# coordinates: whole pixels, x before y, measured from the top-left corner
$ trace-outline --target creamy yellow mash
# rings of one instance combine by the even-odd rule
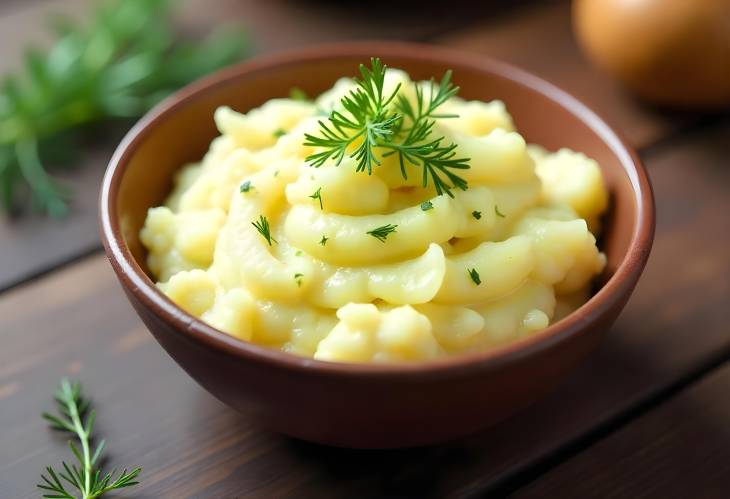
[[[201,162],[183,167],[165,205],[150,209],[140,238],[148,250],[148,265],[163,292],[184,309],[222,331],[246,341],[321,360],[352,362],[416,361],[492,348],[536,333],[586,300],[591,279],[601,272],[606,262],[593,234],[607,205],[607,193],[598,163],[582,154],[565,149],[553,153],[525,143],[502,102],[467,101],[454,97],[444,104],[442,112],[458,114],[458,118],[438,119],[434,132],[457,144],[460,155],[470,158],[470,169],[459,172],[470,183],[467,191],[454,190],[454,198],[436,195],[432,185],[424,188],[416,166],[404,180],[396,156],[384,157],[372,175],[356,171],[350,159],[313,168],[304,161],[315,149],[303,145],[305,133],[316,134],[323,111],[331,111],[354,85],[352,79],[343,79],[313,102],[277,98],[245,114],[223,107],[214,113],[220,133]],[[387,90],[401,83],[401,92],[414,99],[416,85],[405,72],[389,69],[384,83]],[[253,224],[263,216],[270,225],[271,244]],[[369,232],[389,224],[398,227],[382,241]]]

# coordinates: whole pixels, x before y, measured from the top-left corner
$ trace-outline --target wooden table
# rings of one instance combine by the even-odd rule
[[[502,2],[450,2],[455,9],[446,17],[435,7],[416,17],[405,7],[378,24],[362,22],[364,11],[332,1],[186,1],[179,23],[196,30],[233,18],[249,24],[261,52],[345,38],[398,38],[432,42],[505,59],[553,81],[577,95],[627,134],[648,166],[657,198],[658,222],[654,253],[631,301],[603,345],[550,396],[502,424],[467,439],[432,448],[386,452],[340,450],[317,446],[266,433],[207,394],[183,373],[148,334],[126,301],[100,249],[95,223],[97,187],[115,139],[88,148],[83,166],[64,176],[78,193],[70,218],[60,222],[34,217],[0,222],[0,466],[0,498],[38,497],[34,486],[44,465],[59,463],[68,453],[63,438],[47,430],[39,414],[51,407],[50,394],[61,375],[79,377],[98,405],[98,429],[108,437],[110,466],[141,465],[143,482],[126,496],[138,498],[339,497],[657,497],[730,497],[730,190],[730,115],[701,116],[653,111],[642,106],[586,63],[570,34],[567,2]],[[0,71],[16,65],[24,41],[43,39],[42,19],[54,9],[83,15],[83,0],[7,0],[0,4]]]

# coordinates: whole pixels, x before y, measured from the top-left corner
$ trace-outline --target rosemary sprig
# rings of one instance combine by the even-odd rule
[[[387,224],[388,225],[381,226],[367,232],[366,233],[374,237],[384,243],[390,233],[396,232],[397,225]]]
[[[82,397],[80,384],[64,378],[55,394],[59,414],[43,413],[43,418],[47,420],[53,429],[74,434],[79,441],[81,449],[72,441],[68,442],[69,447],[79,464],[62,462],[63,471],[57,471],[50,466],[46,468],[47,474],[41,474],[42,483],[36,484],[44,493],[43,498],[80,499],[95,499],[111,491],[133,486],[138,483],[137,478],[142,469],[138,467],[128,472],[126,468],[119,474],[114,471],[103,474],[99,465],[105,445],[103,438],[91,453],[92,432],[95,419],[95,411],[90,409],[90,401]],[[67,488],[70,484],[81,496],[76,495]]]
[[[435,136],[433,129],[437,119],[455,117],[451,115],[437,114],[437,109],[450,98],[456,95],[459,89],[451,83],[451,71],[447,71],[438,86],[432,78],[428,98],[421,86],[416,86],[416,103],[414,107],[404,95],[399,93],[400,84],[389,95],[384,94],[384,83],[386,67],[378,58],[371,58],[371,68],[360,65],[361,79],[355,79],[357,87],[341,99],[342,111],[332,110],[328,124],[320,120],[319,136],[305,134],[305,145],[321,149],[306,158],[312,167],[320,167],[330,159],[338,166],[346,156],[355,159],[357,171],[366,171],[371,175],[373,167],[381,164],[381,158],[397,154],[402,175],[407,178],[406,164],[423,167],[422,184],[425,188],[430,181],[439,195],[445,193],[453,198],[452,188],[467,189],[468,183],[453,170],[469,169],[468,158],[458,158],[456,151],[457,145],[446,143],[444,137]]]
[[[86,26],[66,20],[56,21],[54,28],[56,42],[47,53],[31,48],[27,50],[22,70],[14,75],[7,75],[0,84],[0,211],[15,212],[29,196],[35,208],[57,218],[68,212],[66,203],[72,193],[47,174],[47,165],[61,166],[61,153],[72,158],[79,149],[73,138],[80,127],[104,120],[138,117],[169,93],[192,80],[241,58],[247,51],[248,42],[240,31],[218,31],[202,42],[182,43],[177,40],[169,17],[175,2],[168,0],[106,0],[100,3]]]
[[[275,238],[271,235],[270,229],[270,225],[268,219],[264,216],[260,214],[259,220],[251,223],[256,229],[264,238],[268,242],[269,246],[272,246],[272,242],[278,244]]]

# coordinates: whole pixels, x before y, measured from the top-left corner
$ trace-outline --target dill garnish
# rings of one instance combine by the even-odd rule
[[[454,171],[469,168],[468,159],[457,157],[456,144],[445,142],[445,137],[434,135],[433,130],[437,119],[454,117],[454,115],[437,114],[437,109],[450,98],[456,95],[459,89],[451,83],[451,70],[447,71],[438,85],[431,79],[430,92],[426,93],[421,86],[416,86],[416,102],[415,107],[400,91],[400,84],[388,95],[384,94],[385,67],[378,58],[371,58],[371,67],[360,64],[361,79],[356,79],[357,88],[341,99],[342,111],[336,110],[331,112],[327,123],[320,121],[319,136],[305,134],[304,145],[321,148],[306,158],[311,166],[320,167],[330,158],[338,166],[346,156],[355,159],[357,172],[366,171],[371,175],[373,167],[382,164],[375,150],[380,150],[381,158],[397,154],[402,176],[407,179],[406,164],[422,167],[422,184],[425,188],[430,181],[439,195],[445,193],[453,198],[452,188],[467,190],[468,182]]]
[[[266,240],[271,247],[272,242],[279,244],[272,236],[270,232],[270,227],[268,219],[265,216],[261,215],[258,221],[251,223],[257,230]]]
[[[396,232],[397,225],[388,224],[380,227],[378,227],[366,233],[374,237],[382,242],[385,242],[389,234]]]

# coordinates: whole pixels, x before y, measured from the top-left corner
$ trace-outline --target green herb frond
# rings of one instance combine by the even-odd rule
[[[136,118],[171,92],[190,81],[241,58],[247,52],[248,40],[237,30],[218,31],[204,41],[181,43],[175,35],[171,19],[174,2],[163,0],[111,0],[100,3],[85,26],[68,20],[58,20],[52,28],[57,40],[47,52],[28,47],[21,71],[5,77],[0,85],[0,209],[10,213],[21,208],[24,199],[29,198],[34,208],[56,218],[66,214],[70,190],[57,182],[46,172],[49,166],[67,166],[76,162],[80,155],[77,134],[83,126],[103,120]]]
[[[431,79],[428,96],[421,85],[416,85],[415,105],[404,95],[399,93],[400,84],[388,95],[384,94],[386,67],[378,58],[371,58],[371,67],[360,66],[361,79],[356,79],[356,88],[340,100],[342,111],[336,110],[331,112],[328,122],[320,121],[319,136],[305,134],[305,146],[320,148],[305,159],[311,166],[320,167],[329,160],[339,166],[345,157],[354,158],[357,172],[366,171],[371,175],[373,167],[381,165],[381,158],[397,154],[402,176],[407,179],[406,164],[423,168],[422,183],[425,188],[431,181],[438,195],[445,194],[453,197],[451,189],[456,188],[464,190],[468,187],[467,181],[453,170],[469,169],[469,159],[457,157],[456,144],[446,142],[445,137],[434,137],[433,130],[437,119],[455,117],[448,114],[438,114],[437,109],[449,99],[457,94],[459,89],[451,83],[451,71],[447,71],[438,85]]]
[[[390,233],[396,232],[397,225],[387,224],[388,225],[380,226],[366,233],[374,237],[380,241],[384,243]]]
[[[74,434],[80,444],[80,449],[73,441],[69,441],[69,448],[78,462],[74,463],[62,462],[62,470],[57,471],[52,467],[46,467],[46,473],[41,475],[41,482],[36,485],[42,490],[44,498],[77,499],[95,499],[111,491],[133,486],[139,483],[137,479],[142,469],[138,467],[130,471],[126,469],[120,473],[114,471],[103,474],[99,465],[106,441],[100,440],[92,454],[91,449],[92,434],[95,418],[95,411],[89,409],[90,401],[82,396],[80,383],[76,382],[72,383],[64,378],[54,396],[57,404],[58,414],[43,413],[43,418],[48,421],[53,429]],[[80,496],[68,489],[68,484],[80,494]]]
[[[270,226],[268,219],[265,216],[261,215],[257,221],[250,222],[256,229],[264,238],[271,247],[273,242],[278,244],[275,238],[271,235]]]

